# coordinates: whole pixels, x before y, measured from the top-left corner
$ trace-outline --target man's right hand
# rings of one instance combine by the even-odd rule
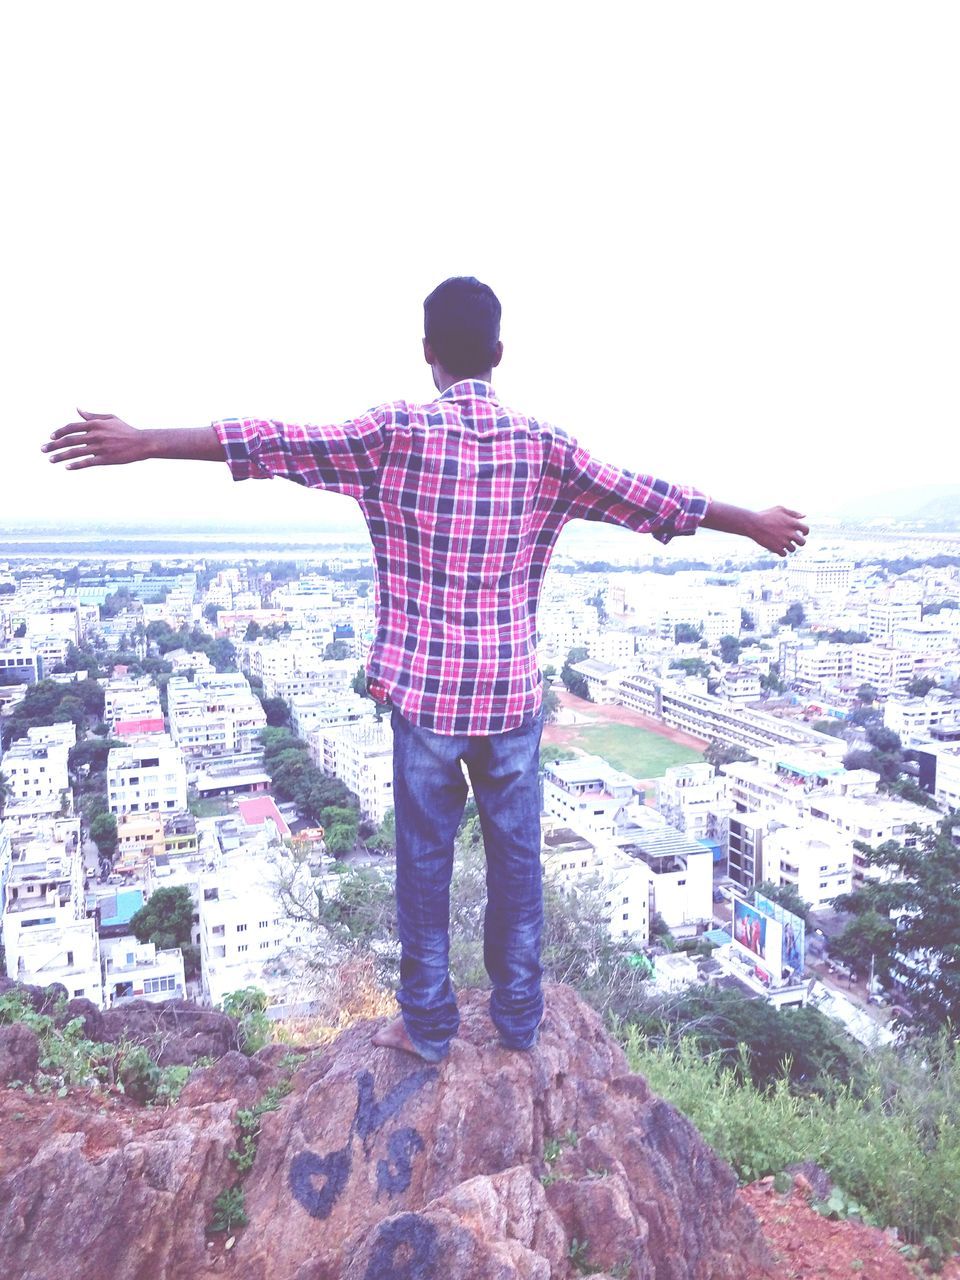
[[[83,421],[70,423],[54,431],[42,449],[54,463],[64,462],[67,469],[83,469],[94,466],[125,464],[155,458],[207,461],[224,461],[225,452],[213,427],[160,429],[138,429],[113,415],[88,413],[78,409]]]
[[[805,519],[802,514],[781,506],[754,513],[754,528],[749,532],[754,540],[768,550],[782,557],[804,545],[810,527],[801,522]]]
[[[84,469],[92,466],[115,465],[141,461],[153,456],[150,446],[153,433],[135,428],[111,414],[93,414],[78,409],[83,421],[70,423],[54,431],[49,442],[42,446],[42,451],[50,455],[50,460],[55,463],[66,462],[66,469]]]

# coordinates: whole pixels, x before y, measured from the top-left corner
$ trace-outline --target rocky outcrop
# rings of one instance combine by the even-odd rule
[[[22,1148],[13,1162],[0,1156],[0,1272],[29,1280],[57,1280],[80,1273],[103,1280],[188,1280],[217,1274],[260,1280],[558,1280],[589,1273],[644,1280],[747,1280],[766,1274],[767,1256],[755,1222],[737,1194],[734,1176],[675,1110],[649,1093],[594,1014],[567,987],[549,989],[547,1015],[537,1049],[525,1054],[499,1048],[480,992],[462,993],[462,1030],[447,1060],[436,1066],[370,1044],[375,1023],[354,1026],[323,1052],[306,1056],[278,1110],[262,1114],[255,1161],[241,1182],[248,1221],[230,1247],[206,1233],[216,1195],[239,1180],[226,1154],[236,1143],[236,1107],[249,1108],[290,1066],[276,1045],[249,1060],[234,1052],[191,1078],[176,1108],[107,1114],[54,1102],[41,1122],[17,1130]]]
[[[26,1082],[32,1078],[37,1069],[39,1057],[39,1039],[31,1029],[22,1023],[16,1023],[0,1027],[0,1084],[6,1084],[13,1081]]]

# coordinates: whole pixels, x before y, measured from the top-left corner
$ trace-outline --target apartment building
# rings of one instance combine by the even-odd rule
[[[853,870],[853,886],[858,888],[867,880],[889,879],[893,873],[889,870],[871,865],[864,854],[854,848],[854,841],[876,846],[892,840],[907,847],[915,847],[918,838],[915,829],[930,830],[940,822],[941,813],[896,797],[877,793],[874,774],[873,790],[844,795],[818,794],[808,799],[807,810],[812,820],[822,820],[849,844]]]
[[[589,658],[573,664],[571,670],[585,679],[590,700],[598,704],[616,704],[620,699],[620,682],[630,674],[624,667]]]
[[[960,733],[960,698],[944,689],[932,689],[922,698],[910,697],[904,694],[895,694],[888,698],[883,710],[884,726],[898,734],[905,746],[928,740],[935,728],[955,726]]]
[[[118,816],[148,812],[172,813],[187,810],[186,771],[183,751],[165,734],[155,734],[110,751],[107,763],[107,794],[110,811]]]
[[[780,643],[780,675],[786,684],[809,689],[818,689],[830,683],[853,679],[854,669],[853,650],[860,646],[840,643],[824,642],[808,645],[796,645],[785,641]]]
[[[821,561],[798,558],[790,563],[787,573],[791,591],[798,596],[805,598],[814,598],[825,595],[845,593],[850,589],[853,566],[851,562],[837,561]]]
[[[872,643],[850,646],[853,651],[853,680],[857,685],[865,683],[873,685],[881,699],[905,687],[916,673],[917,665],[913,652],[885,644]]]
[[[651,909],[656,910],[670,929],[679,936],[693,936],[712,920],[713,858],[711,850],[664,823],[662,817],[640,808],[633,823],[613,832],[613,844],[630,857],[645,865],[650,876]]]
[[[115,873],[133,877],[144,875],[148,860],[164,852],[164,816],[158,811],[121,814],[117,820],[117,846],[112,868]]]
[[[591,892],[601,898],[611,939],[617,942],[627,941],[640,946],[649,940],[649,909],[651,873],[645,863],[624,853],[607,840],[591,841],[560,822],[547,820],[543,829],[542,865],[544,874],[563,888]]]
[[[140,943],[132,934],[122,937],[101,940],[101,954],[104,966],[104,1004],[108,1009],[135,1000],[144,1000],[155,1003],[176,998],[184,998],[186,991],[183,954],[181,948],[159,949],[152,943]]]
[[[72,722],[29,728],[25,737],[14,741],[0,759],[0,766],[9,787],[8,817],[20,819],[35,814],[56,815],[65,804],[68,812],[72,809],[72,793],[70,789],[68,766],[69,749],[76,743],[76,730]]]
[[[266,716],[261,702],[254,694],[247,679],[239,673],[198,673],[192,682],[182,677],[172,677],[168,684],[168,709],[171,738],[182,750],[186,761],[192,765],[218,757],[252,753],[259,748],[261,731],[266,725]]]
[[[389,720],[364,719],[351,724],[320,726],[310,731],[307,739],[311,757],[316,765],[325,772],[340,779],[358,797],[361,814],[373,822],[382,823],[388,809],[393,807],[393,763],[392,759],[393,737]]]
[[[99,942],[94,921],[86,916],[82,856],[79,838],[79,818],[41,821],[12,833],[2,926],[7,976],[19,982],[42,986],[61,982],[70,998],[85,997],[102,1006],[102,983]]]
[[[922,621],[922,604],[919,594],[897,588],[893,588],[875,596],[867,605],[867,620],[868,632],[873,639],[881,640],[909,625],[918,624]]]
[[[291,723],[297,735],[305,741],[314,728],[342,726],[373,718],[375,714],[375,704],[368,698],[361,697],[351,690],[347,692],[324,691],[308,695],[294,695],[290,700]]]
[[[260,987],[276,1000],[287,997],[293,954],[309,941],[306,926],[289,918],[281,906],[276,893],[277,867],[263,856],[262,850],[238,849],[223,855],[215,869],[202,872],[199,882],[199,926],[203,998],[216,1007],[228,993],[250,986]]]
[[[766,814],[736,812],[730,815],[728,822],[727,865],[729,878],[745,890],[751,889],[762,880],[762,863],[763,841],[769,820]]]
[[[758,700],[762,693],[762,686],[758,672],[744,666],[735,666],[724,669],[717,690],[718,696],[730,702],[742,704]]]
[[[712,765],[705,762],[686,765],[668,767],[658,783],[657,809],[669,825],[682,832],[692,839],[724,851],[726,847],[728,817],[732,806],[727,794],[726,778],[716,774]]]
[[[579,835],[590,838],[608,836],[614,829],[619,818],[634,805],[642,794],[635,780],[597,756],[582,755],[570,760],[547,761],[543,768],[543,811],[548,817],[575,830]]]
[[[801,826],[778,826],[764,835],[762,843],[762,879],[776,885],[793,885],[801,898],[817,910],[828,908],[838,895],[850,892],[853,887],[853,851],[850,842],[833,833],[826,824],[807,823]]]

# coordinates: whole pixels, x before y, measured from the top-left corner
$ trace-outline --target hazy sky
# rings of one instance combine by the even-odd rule
[[[960,350],[960,10],[955,3],[811,2],[608,4],[296,4],[174,0],[153,5],[102,2],[5,5],[0,23],[4,261],[2,274],[4,431],[0,519],[102,517],[335,520],[346,501],[281,483],[233,485],[225,467],[165,462],[71,474],[52,467],[37,449],[52,428],[74,418],[74,406],[115,413],[140,426],[191,425],[246,414],[319,422],[340,420],[388,398],[429,398],[433,387],[420,348],[423,296],[447,274],[477,274],[502,299],[505,358],[494,383],[504,401],[568,428],[603,457],[702,487],[725,500],[823,509],[839,496],[960,478],[957,363]]]

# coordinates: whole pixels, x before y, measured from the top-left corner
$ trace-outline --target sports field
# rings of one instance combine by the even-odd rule
[[[702,760],[702,751],[672,740],[662,734],[646,728],[622,724],[601,723],[589,725],[564,726],[559,732],[552,725],[544,734],[545,745],[562,736],[562,745],[587,753],[599,756],[621,770],[638,779],[650,779],[662,776],[667,767]]]

